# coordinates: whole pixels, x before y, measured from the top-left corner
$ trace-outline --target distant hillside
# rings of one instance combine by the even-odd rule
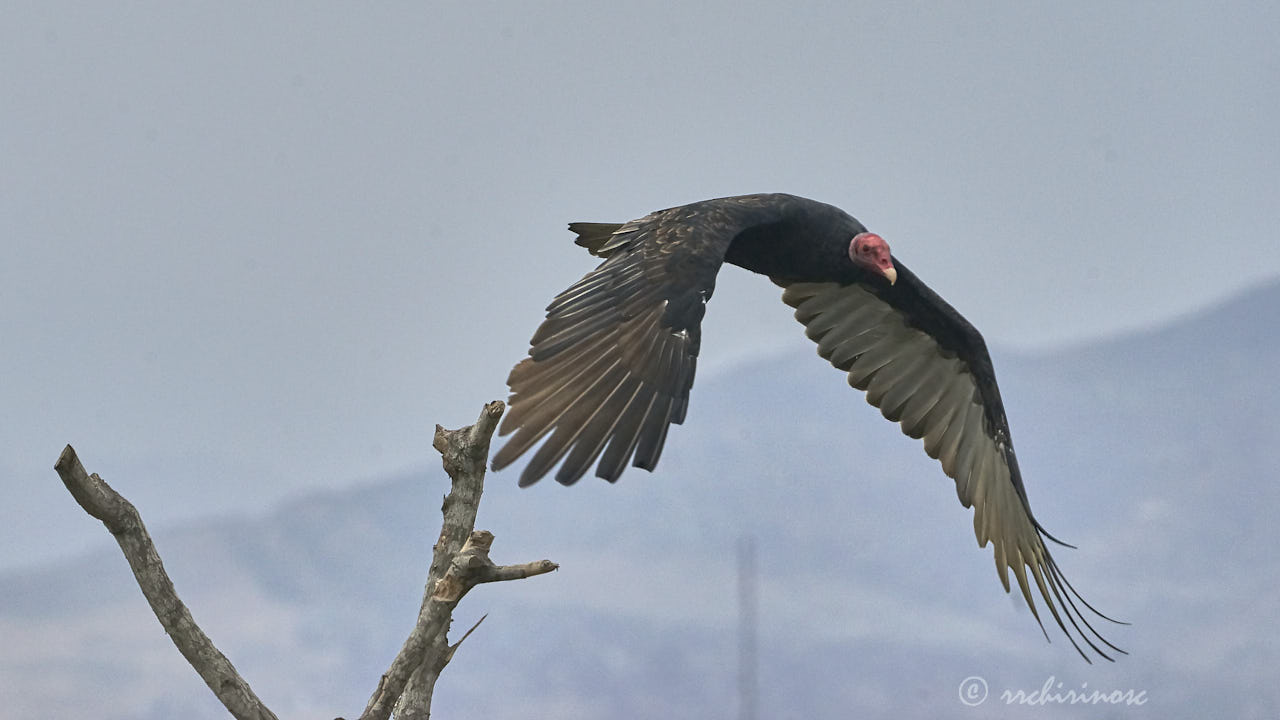
[[[570,489],[549,482],[522,491],[514,487],[518,470],[491,475],[479,525],[496,533],[498,561],[557,560],[563,569],[550,576],[477,589],[461,606],[458,624],[491,614],[449,667],[436,695],[438,717],[529,718],[696,718],[732,716],[735,711],[734,543],[752,535],[761,553],[760,717],[937,717],[966,712],[956,688],[965,677],[982,675],[992,690],[983,717],[1079,717],[1077,707],[1005,707],[1000,689],[1038,690],[1051,675],[1067,689],[1145,689],[1145,706],[1091,709],[1089,717],[1280,717],[1280,692],[1272,683],[1280,652],[1272,633],[1280,584],[1274,513],[1280,502],[1275,434],[1280,425],[1280,385],[1274,379],[1280,347],[1280,283],[1165,328],[1038,356],[994,355],[1032,505],[1048,529],[1081,549],[1055,551],[1070,580],[1098,607],[1135,624],[1104,631],[1133,654],[1113,664],[1086,665],[1054,630],[1048,645],[1019,599],[1003,594],[988,549],[978,550],[970,521],[943,472],[798,339],[797,351],[742,366],[695,387],[688,425],[674,430],[657,474],[631,469],[615,487],[592,479]],[[433,458],[421,474],[355,490],[313,496],[258,517],[208,521],[199,527],[153,529],[166,563],[194,614],[273,708],[289,717],[355,716],[414,620],[447,481]],[[5,717],[222,718],[224,714],[154,621],[106,532],[101,551],[73,562],[0,577],[0,714]]]

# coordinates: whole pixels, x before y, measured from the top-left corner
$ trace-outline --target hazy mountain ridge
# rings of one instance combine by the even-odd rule
[[[1070,687],[1146,689],[1149,704],[1109,714],[1187,715],[1201,708],[1236,717],[1272,717],[1280,704],[1268,678],[1280,655],[1263,629],[1275,615],[1280,566],[1270,555],[1280,467],[1268,443],[1280,422],[1280,389],[1269,381],[1280,341],[1257,318],[1280,316],[1280,284],[1272,284],[1165,328],[1037,357],[994,355],[1032,505],[1044,525],[1080,550],[1053,549],[1069,578],[1098,608],[1135,622],[1134,627],[1097,626],[1134,656],[1087,667],[1053,627],[1046,645],[1025,608],[1002,594],[988,548],[977,550],[968,512],[935,462],[878,414],[808,347],[741,367],[696,386],[687,427],[674,429],[658,473],[630,470],[615,487],[590,478],[570,490],[549,483],[517,491],[511,471],[491,476],[479,524],[496,533],[495,560],[517,562],[549,557],[563,564],[555,575],[478,589],[460,607],[459,626],[491,613],[446,672],[436,702],[441,717],[707,717],[733,713],[735,660],[734,542],[749,533],[760,546],[762,713],[784,717],[843,717],[852,712],[927,718],[959,706],[955,686],[968,675],[983,675],[994,692],[983,713],[1023,718],[1028,709],[992,704],[1000,687],[1037,689],[1050,674]],[[414,620],[447,481],[433,458],[422,475],[301,499],[258,518],[152,531],[178,588],[200,622],[277,712],[293,717],[355,715]],[[0,576],[0,670],[10,717],[63,714],[94,706],[101,717],[223,717],[219,707],[162,634],[106,533],[102,551],[72,562]],[[1048,717],[1073,716],[1072,707],[1036,707]],[[500,700],[484,689],[496,678],[510,691]]]

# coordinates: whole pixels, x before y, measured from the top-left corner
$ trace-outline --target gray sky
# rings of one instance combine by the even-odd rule
[[[1219,3],[893,4],[686,3],[625,9],[607,3],[303,4],[285,8],[230,2],[207,6],[10,3],[0,31],[0,313],[0,489],[0,568],[28,564],[104,541],[103,531],[76,508],[50,469],[64,442],[136,502],[152,524],[262,508],[284,496],[435,464],[429,445],[432,426],[470,423],[483,401],[505,396],[505,373],[522,357],[547,300],[593,266],[563,227],[571,220],[619,221],[705,197],[773,191],[801,194],[842,206],[889,240],[896,255],[979,326],[999,352],[1047,348],[1159,323],[1280,274],[1274,231],[1280,190],[1280,9],[1271,2],[1225,8]],[[731,372],[736,359],[805,341],[771,284],[730,267],[706,316],[703,372]]]

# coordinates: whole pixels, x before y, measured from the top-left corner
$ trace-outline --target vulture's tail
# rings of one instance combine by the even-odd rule
[[[599,250],[607,242],[614,232],[621,228],[622,224],[584,222],[576,222],[569,225],[571,231],[577,233],[579,237],[574,241],[578,245],[584,247],[594,255],[602,256]]]

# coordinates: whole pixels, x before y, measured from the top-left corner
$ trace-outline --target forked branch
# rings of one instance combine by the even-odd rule
[[[474,529],[486,469],[490,439],[505,408],[503,402],[495,401],[486,405],[475,425],[455,430],[436,429],[433,445],[441,453],[444,467],[452,480],[451,491],[445,498],[442,508],[444,523],[433,553],[433,559],[417,623],[371,697],[360,720],[386,720],[394,709],[399,720],[418,720],[428,716],[434,681],[457,647],[447,644],[446,636],[454,607],[471,588],[481,583],[520,579],[553,571],[559,566],[548,560],[509,566],[497,566],[487,557],[494,538],[491,533]]]
[[[505,407],[501,401],[487,404],[475,425],[452,431],[437,426],[433,444],[440,452],[453,485],[443,504],[444,523],[435,547],[417,623],[370,700],[360,720],[386,720],[394,709],[401,720],[418,720],[428,717],[434,682],[461,642],[449,646],[447,636],[452,610],[473,586],[484,583],[520,579],[554,571],[558,566],[548,560],[509,566],[494,565],[488,554],[494,538],[491,533],[474,529],[487,461],[489,442]],[[175,645],[236,720],[277,720],[194,620],[180,600],[136,508],[97,475],[87,473],[70,444],[62,452],[54,467],[70,493],[88,514],[102,521],[118,542],[150,606]]]

